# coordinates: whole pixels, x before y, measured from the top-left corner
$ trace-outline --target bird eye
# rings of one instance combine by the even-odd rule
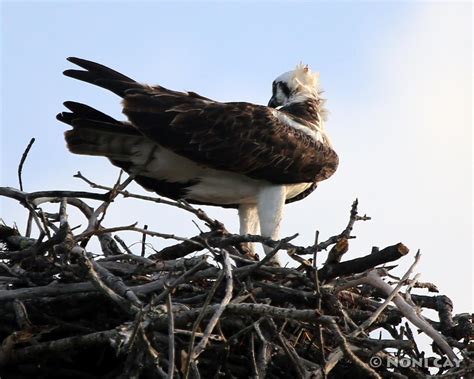
[[[291,96],[290,95],[291,92],[287,83],[280,82],[279,85],[279,87],[284,94],[287,98]]]

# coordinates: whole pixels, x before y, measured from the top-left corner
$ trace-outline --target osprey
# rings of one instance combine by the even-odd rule
[[[86,105],[68,101],[63,104],[71,111],[58,114],[59,120],[73,127],[65,133],[68,148],[72,153],[107,157],[112,163],[134,176],[134,180],[146,189],[171,199],[184,199],[191,203],[238,208],[241,234],[257,234],[278,240],[284,203],[301,199],[313,191],[319,182],[330,177],[338,167],[338,157],[324,129],[325,112],[319,86],[319,77],[306,66],[298,65],[295,70],[284,73],[274,80],[272,96],[267,106],[243,102],[218,102],[193,92],[178,92],[156,85],[152,86],[143,84],[100,64],[77,58],[67,59],[84,70],[65,70],[64,75],[102,87],[122,97],[123,111],[129,121],[119,121]]]

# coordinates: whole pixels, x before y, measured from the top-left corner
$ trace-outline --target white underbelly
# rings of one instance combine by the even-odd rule
[[[148,154],[141,149],[134,154],[134,159],[144,161],[146,155],[148,163],[141,174],[149,177],[155,179],[181,183],[196,181],[196,183],[187,188],[187,199],[206,203],[229,204],[256,203],[258,193],[264,188],[267,188],[273,185],[265,180],[261,180],[253,179],[241,174],[225,171],[213,169],[196,163],[165,148],[154,145],[153,151],[148,150]],[[300,183],[285,186],[287,191],[287,199],[293,198],[304,191],[312,185],[312,183]]]
[[[221,171],[215,170],[216,172],[209,172],[199,178],[200,182],[190,187],[188,196],[194,200],[204,202],[208,202],[224,204],[255,204],[257,201],[257,195],[263,189],[273,185],[266,181],[251,179],[242,175]],[[302,183],[300,184],[286,185],[286,199],[293,198],[311,186],[312,183]]]

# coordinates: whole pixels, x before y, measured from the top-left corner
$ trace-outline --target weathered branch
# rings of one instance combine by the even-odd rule
[[[469,349],[474,330],[469,313],[452,316],[452,302],[445,295],[427,296],[412,292],[437,290],[433,283],[420,283],[412,266],[401,279],[392,274],[394,267],[385,265],[406,256],[408,249],[401,243],[355,258],[349,244],[356,221],[370,218],[358,215],[357,201],[352,204],[349,222],[342,232],[320,242],[318,233],[312,246],[302,247],[291,242],[294,236],[275,241],[258,235],[237,235],[228,232],[222,224],[185,202],[132,194],[123,188],[132,178],[111,187],[97,185],[79,174],[81,178],[107,194],[72,191],[45,191],[29,193],[2,187],[0,193],[24,205],[28,209],[27,236],[5,225],[0,225],[0,330],[3,342],[0,352],[0,370],[5,377],[17,377],[25,371],[37,376],[88,377],[103,376],[120,378],[139,377],[240,377],[303,378],[350,377],[357,374],[364,377],[425,378],[429,369],[438,368],[438,375],[463,375],[472,371]],[[104,228],[101,223],[112,200],[119,195],[181,208],[206,223],[210,230],[191,237],[163,233],[134,225]],[[405,317],[435,342],[435,352],[441,361],[456,363],[459,367],[439,367],[432,356],[420,367],[388,368],[388,359],[419,359],[428,354],[417,343],[418,337],[404,321]],[[259,261],[241,245],[250,242],[258,242],[289,255],[298,267],[279,267],[271,263],[271,254]],[[67,227],[69,206],[77,208],[87,220],[87,229],[81,233]],[[143,241],[134,248],[120,238],[125,231],[147,236],[145,250]],[[423,320],[417,307],[437,310],[440,320]],[[158,250],[151,236],[177,240],[170,246]],[[41,208],[45,203],[60,203],[57,213],[44,212]],[[99,251],[84,246],[95,235],[101,241]],[[387,330],[390,336],[379,340],[369,332]],[[320,251],[329,248],[325,265],[318,264]],[[370,365],[373,354],[383,359],[381,366]],[[90,207],[88,199],[102,200],[100,207]],[[157,253],[146,257],[149,248]],[[461,360],[452,352],[458,348]]]
[[[376,266],[397,260],[406,255],[409,251],[407,247],[401,243],[387,247],[375,253],[367,255],[363,257],[350,260],[339,263],[325,265],[325,266],[318,270],[318,275],[320,280],[325,281],[332,279],[339,276],[344,276],[363,272]]]

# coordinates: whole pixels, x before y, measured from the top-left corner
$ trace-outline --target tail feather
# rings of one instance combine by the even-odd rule
[[[74,57],[69,57],[67,60],[86,70],[67,69],[63,73],[64,75],[86,82],[93,84],[106,89],[122,97],[125,95],[125,91],[136,88],[142,88],[143,85],[128,77],[103,65],[90,61]]]
[[[78,66],[91,72],[95,72],[99,74],[102,74],[111,78],[113,77],[117,79],[130,82],[134,82],[134,80],[118,72],[98,63],[87,60],[81,58],[73,57],[68,57],[67,60],[77,65]]]
[[[114,161],[131,162],[137,159],[136,146],[144,143],[150,144],[135,128],[128,123],[119,121],[95,109],[84,104],[69,101],[64,104],[71,112],[63,112],[57,115],[58,120],[72,126],[72,129],[65,132],[65,137],[69,150],[74,153],[84,155],[104,156]]]
[[[88,126],[81,126],[65,132],[65,138],[69,149],[72,153],[84,155],[103,156],[113,160],[128,161],[133,158],[134,148],[142,139],[141,137],[129,136],[121,134],[114,134],[113,132]]]
[[[57,115],[58,120],[73,127],[64,133],[68,148],[72,153],[84,155],[103,156],[107,158],[115,165],[127,171],[142,167],[148,161],[150,153],[156,149],[156,144],[151,142],[139,132],[128,122],[119,121],[87,105],[67,100],[64,104],[68,110]],[[127,91],[141,90],[149,88],[118,72],[100,64],[71,56],[68,60],[83,69],[71,69],[64,71],[64,75],[102,87],[124,98]]]
[[[71,101],[67,101],[63,103],[65,107],[72,112],[63,112],[58,114],[57,117],[58,120],[67,124],[72,125],[72,121],[76,119],[88,119],[98,121],[102,121],[108,123],[122,126],[124,123],[117,120],[87,105],[80,103]]]

